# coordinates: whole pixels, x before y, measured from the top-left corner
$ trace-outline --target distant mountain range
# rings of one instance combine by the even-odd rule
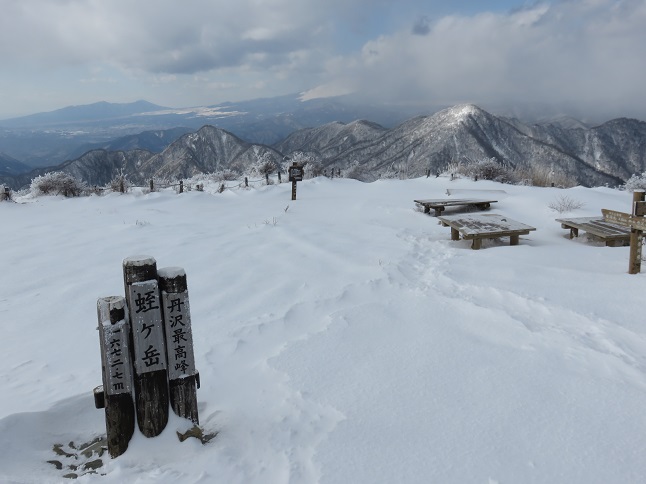
[[[108,145],[118,138],[135,135],[146,132],[183,128],[185,133],[209,125],[224,129],[249,142],[271,145],[283,139],[296,130],[317,126],[334,121],[349,122],[358,119],[369,119],[386,126],[393,126],[414,115],[426,112],[416,108],[402,108],[368,105],[357,102],[348,97],[338,97],[303,101],[298,94],[233,103],[229,102],[205,107],[169,108],[142,101],[125,104],[98,103],[82,106],[73,106],[50,112],[10,119],[0,120],[0,152],[32,167],[52,166],[77,157],[89,149]],[[152,149],[151,146],[139,145],[143,149]],[[175,141],[166,137],[168,142]]]
[[[182,179],[198,174],[230,169],[244,176],[260,158],[269,158],[279,162],[297,152],[306,153],[319,160],[324,169],[347,170],[352,167],[360,167],[366,182],[383,176],[415,177],[444,170],[449,164],[495,158],[511,167],[529,170],[538,167],[548,167],[560,177],[585,186],[618,185],[625,182],[632,174],[646,172],[646,123],[638,120],[621,118],[591,128],[572,120],[547,124],[525,124],[518,120],[496,116],[474,105],[459,105],[425,116],[416,116],[390,128],[371,121],[332,122],[295,131],[272,145],[251,142],[221,128],[208,125],[182,135],[159,152],[141,148],[144,140],[165,138],[164,130],[127,141],[122,140],[98,150],[93,150],[63,164],[22,174],[6,174],[0,181],[14,188],[26,186],[34,176],[53,170],[65,171],[93,185],[105,185],[123,170],[133,182],[142,184],[151,178]],[[122,146],[121,150],[115,151],[108,147]]]

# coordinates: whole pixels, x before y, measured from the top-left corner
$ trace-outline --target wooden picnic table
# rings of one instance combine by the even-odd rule
[[[498,202],[497,200],[477,199],[427,199],[425,200],[414,200],[414,202],[423,206],[424,208],[424,213],[430,213],[430,209],[433,208],[435,212],[435,216],[440,216],[446,207],[457,206],[474,206],[482,210],[488,209],[492,203]]]
[[[537,229],[499,214],[461,214],[457,215],[442,216],[438,217],[443,226],[447,226],[451,227],[451,240],[459,240],[461,234],[463,239],[468,240],[472,240],[472,249],[477,250],[481,248],[482,239],[492,239],[506,236],[510,236],[510,245],[518,245],[520,235],[526,235]]]
[[[630,240],[630,228],[605,221],[603,217],[580,217],[576,218],[570,218],[556,219],[556,221],[561,223],[562,228],[570,230],[569,239],[579,236],[579,230],[585,231],[588,236],[594,239],[598,239],[604,242],[606,246],[614,247],[619,246],[628,245]]]

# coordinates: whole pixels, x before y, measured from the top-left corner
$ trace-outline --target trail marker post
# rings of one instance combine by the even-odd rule
[[[161,303],[158,285],[155,258],[146,256],[127,257],[123,262],[124,280],[126,299],[132,327],[134,368],[134,385],[138,427],[145,437],[155,437],[162,432],[168,421],[168,380],[164,333],[161,312]]]
[[[293,182],[292,183],[292,200],[296,200],[297,182],[303,180],[304,172],[304,167],[297,164],[297,162],[293,162],[292,166],[288,168],[289,181]]]
[[[135,408],[132,395],[133,391],[133,385],[130,352],[130,332],[125,310],[126,306],[124,297],[114,296],[98,299],[97,308],[101,351],[102,373],[103,386],[95,389],[96,408],[105,408],[105,416],[108,452],[113,459],[126,451],[135,427]]]
[[[169,383],[170,403],[174,413],[181,417],[188,419],[199,425],[196,390],[199,386],[199,374],[196,370],[194,356],[189,302],[186,275],[184,269],[177,267],[171,267],[158,270],[162,306],[162,310],[166,337]]]
[[[631,231],[630,240],[629,273],[634,274],[639,273],[641,269],[642,247],[642,241],[643,233],[646,229],[646,218],[642,217],[646,214],[646,209],[645,192],[641,190],[633,192],[633,205],[632,214],[603,209],[602,210],[604,221],[624,226],[630,227]]]

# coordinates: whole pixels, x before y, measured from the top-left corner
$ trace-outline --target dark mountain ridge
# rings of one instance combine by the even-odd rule
[[[29,167],[23,163],[3,153],[0,153],[0,176],[6,175],[11,176],[15,175],[29,171]]]
[[[414,117],[391,129],[369,121],[359,120],[348,123],[332,122],[313,128],[297,130],[273,146],[249,142],[223,129],[207,125],[196,132],[183,135],[159,153],[155,154],[142,150],[113,152],[102,150],[92,152],[53,168],[71,173],[94,185],[103,185],[123,170],[133,182],[142,184],[151,178],[180,179],[227,169],[244,176],[259,159],[272,159],[277,163],[297,152],[306,153],[319,160],[323,167],[344,170],[360,167],[363,180],[370,181],[382,177],[416,177],[445,170],[452,164],[473,162],[494,158],[509,167],[529,172],[546,168],[574,184],[589,186],[620,185],[633,174],[646,172],[646,123],[634,119],[620,118],[592,128],[581,127],[565,128],[556,124],[525,125],[516,119],[498,117],[474,105],[466,104],[446,109],[429,116]],[[15,179],[10,185],[17,188]]]

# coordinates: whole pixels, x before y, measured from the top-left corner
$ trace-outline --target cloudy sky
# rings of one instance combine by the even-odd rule
[[[356,92],[370,99],[411,104],[448,105],[471,101],[486,106],[558,105],[566,112],[612,117],[626,115],[646,119],[646,0],[553,0],[544,2],[461,0],[155,0],[0,0],[0,73],[0,119],[97,101],[128,102],[143,99],[165,106],[186,107],[304,92],[310,97]]]

